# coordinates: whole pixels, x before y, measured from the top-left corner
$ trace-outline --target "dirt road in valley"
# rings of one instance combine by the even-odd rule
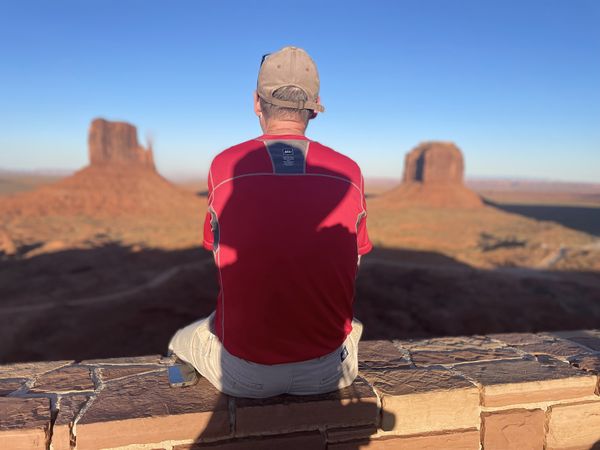
[[[60,307],[82,306],[122,301],[128,300],[144,291],[156,288],[164,284],[184,271],[201,269],[213,262],[209,260],[196,263],[183,264],[168,269],[158,274],[148,281],[140,285],[127,289],[108,294],[87,297],[63,301],[56,301],[40,302],[33,304],[23,304],[15,306],[0,307],[0,314],[25,314],[29,312],[35,312]]]

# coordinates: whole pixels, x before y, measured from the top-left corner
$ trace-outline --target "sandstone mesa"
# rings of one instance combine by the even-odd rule
[[[123,122],[113,122],[100,118],[92,121],[89,131],[88,146],[89,164],[71,176],[33,191],[17,194],[0,200],[0,212],[5,217],[82,216],[91,218],[144,215],[187,215],[197,212],[200,207],[198,196],[177,187],[160,175],[155,168],[152,148],[146,149],[138,143],[136,126]]]
[[[402,184],[384,196],[397,206],[419,206],[453,208],[477,208],[483,206],[483,201],[477,194],[466,187],[464,183],[464,159],[461,151],[454,143],[430,141],[422,143],[406,154]]]
[[[153,152],[151,146],[147,149],[142,146],[138,143],[137,130],[135,126],[125,122],[111,122],[101,118],[98,118],[93,120],[90,126],[88,138],[88,145],[90,166],[123,166],[141,168],[146,168],[153,171],[156,171],[154,163]]]

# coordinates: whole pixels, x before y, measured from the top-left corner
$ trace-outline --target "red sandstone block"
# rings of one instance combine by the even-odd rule
[[[531,333],[497,333],[495,334],[486,335],[490,338],[504,343],[510,345],[520,345],[533,344],[540,343],[547,339],[547,336]]]
[[[0,379],[9,378],[30,378],[55,369],[66,366],[74,361],[53,361],[51,362],[33,362],[4,365],[0,365]]]
[[[467,362],[495,360],[514,358],[522,358],[521,354],[515,350],[510,348],[477,348],[466,348],[450,351],[431,351],[427,350],[411,351],[411,359],[417,367],[435,365],[452,365]]]
[[[600,375],[600,354],[594,354],[592,355],[579,355],[570,359],[569,361],[572,366],[591,373],[593,374]]]
[[[596,449],[600,442],[600,401],[594,401],[592,402],[583,402],[574,404],[556,405],[551,407],[549,413],[549,420],[546,441],[546,450]]]
[[[0,398],[0,448],[14,450],[25,450],[46,449],[46,439],[49,432],[51,416],[50,409],[50,401],[46,398]]]
[[[449,433],[402,437],[388,436],[369,440],[328,444],[327,450],[355,450],[359,449],[378,450],[479,450],[480,446],[480,434],[478,430],[474,429],[469,429],[465,430],[459,430]]]
[[[405,368],[410,367],[411,363],[407,349],[402,351],[390,341],[380,340],[375,341],[360,341],[358,353],[359,357],[359,367],[363,370],[379,370]]]
[[[367,440],[377,432],[376,426],[371,425],[369,426],[349,427],[342,428],[328,429],[326,432],[326,439],[328,443],[344,442],[362,440]]]
[[[533,410],[517,409],[482,414],[483,432],[483,447],[487,450],[541,450],[544,445],[544,438],[545,432],[544,428],[545,416],[545,412],[539,409]]]
[[[76,365],[74,366],[69,366],[52,371],[40,376],[36,381],[31,390],[33,392],[60,392],[71,391],[94,390],[95,386],[91,377],[91,373],[90,368]]]
[[[2,379],[4,380],[0,380],[0,396],[5,396],[19,389],[23,384],[26,381],[22,379],[16,379],[6,380]]]
[[[312,430],[324,427],[338,427],[358,425],[376,425],[378,413],[377,398],[371,387],[359,376],[352,385],[344,389],[323,395],[299,396],[284,395],[267,399],[235,399],[236,405],[236,423],[235,436],[243,436],[257,434],[265,434],[282,433],[305,430]]]
[[[218,392],[206,379],[201,378],[195,386],[180,388],[171,388],[168,383],[167,372],[163,371],[113,381],[107,384],[83,415],[82,419],[76,424],[76,441],[78,450],[92,449],[147,444],[169,440],[228,437],[231,432],[228,407],[228,397]]]
[[[547,338],[549,339],[536,343],[523,345],[516,347],[521,350],[534,355],[549,355],[564,360],[567,358],[577,355],[587,354],[591,352],[589,349],[571,341],[558,338]]]
[[[365,372],[364,376],[369,380],[380,394],[383,409],[381,428],[387,431],[392,431],[400,435],[413,435],[423,433],[457,429],[467,429],[478,426],[480,420],[479,413],[480,394],[477,387],[462,376],[445,369],[406,369],[402,370],[378,371]]]
[[[570,331],[566,331],[554,332],[550,334],[575,342],[588,348],[595,351],[600,351],[600,330],[574,330]]]
[[[600,351],[600,335],[593,336],[584,336],[575,336],[568,339],[586,347],[594,351]]]
[[[455,370],[478,382],[482,387],[482,398],[484,406],[505,406],[518,404],[581,398],[586,396],[593,395],[596,388],[597,379],[595,375],[586,372],[572,367],[568,364],[551,358],[545,358],[541,361],[533,360],[506,360],[467,364],[456,366]]]
[[[224,436],[228,436],[229,422],[226,412],[220,411],[213,414],[195,413],[157,417],[143,417],[132,419],[118,420],[78,425],[76,427],[77,450],[108,448],[173,440],[201,439],[205,437],[213,437],[217,434]]]
[[[476,336],[461,336],[433,338],[417,340],[395,341],[395,344],[411,351],[423,351],[446,352],[477,348],[480,349],[493,349],[507,347],[503,343],[493,340],[485,336]]]
[[[304,433],[295,433],[283,435],[243,438],[211,443],[203,443],[173,446],[173,450],[194,450],[198,449],[239,450],[314,450],[325,449],[325,441],[322,435],[318,432],[308,432]]]
[[[159,371],[161,366],[137,365],[131,366],[123,366],[103,367],[99,369],[101,378],[103,382],[109,382],[113,380],[119,379],[131,376],[139,375],[155,371]]]

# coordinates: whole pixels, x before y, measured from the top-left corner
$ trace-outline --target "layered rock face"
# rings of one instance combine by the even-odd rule
[[[147,168],[155,171],[152,148],[146,149],[138,143],[136,127],[128,123],[122,122],[113,122],[99,118],[92,121],[89,132],[88,142],[89,150],[90,166],[99,166],[116,165],[121,166],[125,165],[132,168]]]
[[[402,184],[386,195],[397,204],[409,206],[454,207],[463,207],[470,208],[483,206],[483,202],[477,194],[465,187],[464,182],[464,160],[461,150],[454,144],[450,142],[424,142],[417,146],[406,155]]]

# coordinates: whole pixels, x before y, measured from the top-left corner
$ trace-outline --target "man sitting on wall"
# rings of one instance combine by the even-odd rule
[[[213,252],[218,272],[220,288],[215,313],[178,331],[169,344],[170,351],[192,366],[223,393],[243,397],[268,397],[284,393],[301,395],[327,392],[350,385],[356,377],[358,369],[357,351],[363,325],[353,317],[355,279],[360,256],[372,249],[366,230],[366,208],[362,173],[353,160],[305,136],[308,122],[324,110],[319,98],[319,77],[315,63],[303,49],[287,47],[262,58],[254,100],[254,108],[264,135],[222,151],[213,159],[208,176],[208,207],[204,230],[204,247]]]

